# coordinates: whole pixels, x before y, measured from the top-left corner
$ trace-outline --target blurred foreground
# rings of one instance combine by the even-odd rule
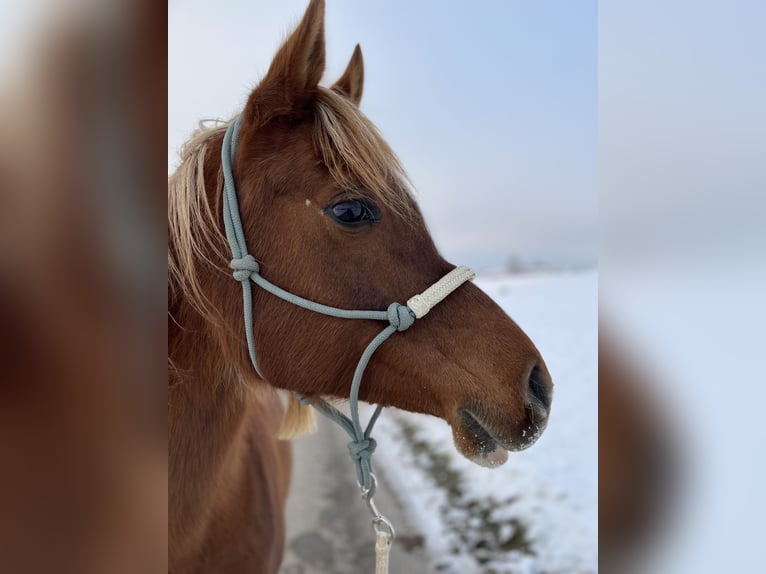
[[[0,19],[17,40],[3,49],[0,100],[0,504],[0,571],[9,572],[135,573],[167,571],[166,412],[164,386],[165,322],[164,220],[166,51],[164,6],[146,2],[84,2],[3,4]]]

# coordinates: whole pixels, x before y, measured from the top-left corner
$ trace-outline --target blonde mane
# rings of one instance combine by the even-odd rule
[[[209,197],[218,197],[223,186],[223,176],[219,168],[215,194],[208,194],[205,185],[205,163],[208,152],[219,153],[218,148],[210,149],[210,142],[225,132],[230,122],[216,121],[210,127],[203,123],[181,149],[179,166],[168,179],[168,254],[169,292],[172,297],[184,297],[207,321],[218,322],[221,318],[206,295],[199,280],[198,265],[209,264],[216,268],[229,259],[227,243],[217,216],[218,210],[209,204]],[[316,95],[314,141],[316,151],[338,186],[371,197],[388,210],[410,220],[412,214],[411,183],[397,156],[384,140],[377,129],[350,100],[330,89],[319,87]],[[261,118],[257,123],[262,124],[272,118]],[[210,261],[211,255],[219,262]]]
[[[184,296],[189,304],[208,320],[215,321],[219,315],[210,302],[201,285],[197,268],[200,261],[216,266],[209,258],[209,252],[224,260],[228,259],[226,251],[226,239],[217,220],[215,211],[211,208],[206,191],[204,167],[211,140],[225,132],[230,122],[215,121],[211,127],[200,121],[200,127],[180,149],[180,164],[168,181],[168,272],[169,292],[172,297]],[[223,176],[219,169],[217,187],[223,187]]]

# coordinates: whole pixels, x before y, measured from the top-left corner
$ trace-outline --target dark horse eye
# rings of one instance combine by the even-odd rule
[[[334,204],[328,208],[328,210],[333,219],[340,224],[349,227],[353,227],[377,223],[380,219],[380,209],[371,201],[363,199],[349,199]]]

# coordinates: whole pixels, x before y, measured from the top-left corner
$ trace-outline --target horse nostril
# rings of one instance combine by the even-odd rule
[[[532,370],[529,379],[529,389],[533,397],[540,401],[546,410],[550,408],[551,402],[551,397],[552,383],[548,374],[541,369],[537,364]]]

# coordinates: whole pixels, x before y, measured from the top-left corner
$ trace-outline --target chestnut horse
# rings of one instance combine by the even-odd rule
[[[306,407],[290,399],[285,420],[276,388],[311,397],[348,398],[354,369],[365,346],[380,330],[379,321],[350,321],[313,313],[254,287],[252,298],[254,339],[262,378],[252,366],[245,337],[241,285],[232,278],[222,219],[223,181],[220,153],[226,125],[200,130],[182,150],[182,164],[168,182],[169,251],[169,571],[274,573],[278,570],[284,547],[284,508],[290,473],[290,443],[278,439],[278,431],[294,436],[305,424]],[[266,279],[306,299],[345,309],[384,309],[393,301],[404,301],[428,287],[455,267],[440,257],[411,194],[408,180],[397,158],[359,108],[363,87],[363,62],[358,45],[342,77],[329,88],[318,86],[325,66],[324,1],[312,0],[300,24],[279,50],[264,78],[250,95],[244,109],[233,168],[246,240]],[[370,361],[360,393],[361,400],[441,417],[451,425],[456,448],[471,460],[491,467],[506,461],[507,451],[528,448],[546,425],[553,387],[540,353],[519,327],[484,293],[468,282],[410,329],[391,338]]]

